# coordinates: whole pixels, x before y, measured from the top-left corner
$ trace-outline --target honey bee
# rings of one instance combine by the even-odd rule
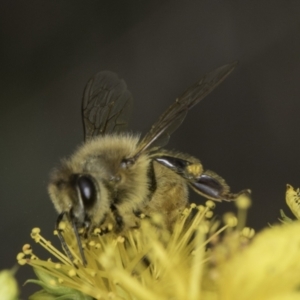
[[[205,75],[196,83],[184,92],[160,117],[143,138],[125,131],[132,101],[131,93],[127,89],[126,83],[111,72],[106,71],[97,73],[87,84],[84,93],[82,105],[82,114],[85,137],[85,141],[70,158],[63,160],[58,168],[52,172],[48,189],[52,201],[59,214],[56,225],[57,229],[60,222],[65,216],[69,219],[75,233],[83,263],[86,264],[80,238],[77,229],[83,227],[88,231],[97,226],[105,230],[109,225],[113,225],[113,230],[118,233],[130,228],[135,228],[139,226],[141,214],[149,216],[157,211],[163,215],[166,225],[170,230],[178,214],[188,205],[188,187],[204,197],[218,201],[230,201],[235,199],[238,194],[232,194],[224,179],[212,171],[204,170],[200,161],[195,157],[179,152],[162,149],[168,141],[170,136],[179,126],[186,116],[188,111],[223,81],[233,70],[238,63],[234,62],[223,66]],[[68,255],[72,260],[72,256],[59,230],[58,235]]]

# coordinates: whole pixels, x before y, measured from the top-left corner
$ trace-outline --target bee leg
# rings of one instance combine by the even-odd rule
[[[189,181],[189,185],[198,193],[205,197],[215,200],[220,201],[224,200],[226,201],[230,201],[234,200],[237,196],[237,195],[230,193],[230,189],[223,178],[213,172],[208,170],[202,174],[197,178],[194,179],[196,180]]]
[[[122,217],[119,213],[117,207],[113,204],[111,204],[110,208],[113,214],[116,224],[116,229],[114,229],[118,232],[120,232],[123,230],[125,223],[124,225],[124,221]]]
[[[78,230],[72,210],[71,210],[69,215],[72,226],[75,236],[79,250],[83,265],[86,266],[87,264],[87,262],[84,253],[81,240],[79,235]]]
[[[67,213],[68,212],[63,212],[59,214],[57,218],[55,228],[58,234],[58,237],[60,241],[63,248],[71,262],[75,261],[74,260],[74,258],[68,246],[67,245],[65,240],[61,232],[63,231],[59,228],[59,225],[63,218]]]
[[[168,156],[162,156],[154,158],[156,161],[168,168],[172,170],[179,175],[186,179],[188,183],[194,191],[203,196],[210,199],[217,201],[234,201],[239,194],[249,192],[246,190],[242,191],[237,194],[230,193],[230,189],[224,179],[215,173],[208,170],[204,172],[201,163],[193,163],[186,160],[178,157]]]
[[[184,177],[185,171],[188,166],[192,164],[191,163],[184,159],[178,158],[180,157],[176,157],[164,155],[163,156],[155,157],[154,159],[161,164],[166,167],[170,169],[176,173]]]
[[[178,157],[169,156],[163,155],[165,156],[155,157],[155,160],[166,167],[170,169],[184,178],[188,180],[193,180],[197,178],[203,173],[203,169],[201,164],[197,162],[198,163],[193,163],[186,160]]]

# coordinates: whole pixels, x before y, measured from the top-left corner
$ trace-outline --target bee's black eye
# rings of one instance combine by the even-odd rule
[[[93,181],[89,176],[83,175],[81,176],[79,176],[77,180],[77,186],[79,190],[84,206],[87,207],[91,206],[95,203],[96,199],[96,189],[95,185]]]

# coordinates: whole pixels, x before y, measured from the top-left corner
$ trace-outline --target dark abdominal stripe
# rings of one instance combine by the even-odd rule
[[[111,194],[113,199],[113,203],[110,206],[111,211],[115,220],[116,227],[115,230],[117,232],[121,232],[124,228],[125,226],[123,218],[120,214],[117,207],[118,205],[122,204],[122,203],[124,199],[124,192],[126,191],[117,190],[119,191],[114,190],[111,186],[107,185],[107,187]],[[148,201],[150,201],[157,188],[157,184],[154,170],[153,161],[151,161],[148,167],[147,173],[148,181]],[[143,212],[139,211],[133,211],[133,214],[136,216],[140,215]]]
[[[148,168],[147,175],[149,179],[149,184],[148,191],[149,189],[149,193],[148,195],[150,201],[152,197],[155,191],[156,191],[157,185],[155,174],[154,170],[153,161],[151,161]]]

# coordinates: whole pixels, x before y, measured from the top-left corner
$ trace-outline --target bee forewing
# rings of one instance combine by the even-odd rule
[[[82,116],[84,128],[85,141],[96,136],[114,132],[120,132],[125,130],[127,126],[133,100],[131,93],[127,90],[127,86],[124,80],[119,79],[115,73],[108,71],[104,71],[96,74],[90,79],[85,88],[82,104]]]
[[[166,145],[171,135],[181,124],[186,116],[188,110],[199,102],[212,91],[233,71],[237,64],[237,62],[233,62],[233,63],[225,65],[205,75],[196,83],[189,88],[161,115],[159,119],[141,141],[137,149],[136,156],[139,156],[141,152],[145,151],[150,147],[162,147]]]

